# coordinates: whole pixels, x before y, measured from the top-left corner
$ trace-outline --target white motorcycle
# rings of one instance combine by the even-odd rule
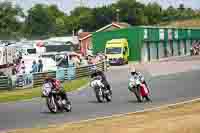
[[[57,91],[54,91],[50,88],[52,88],[52,84],[49,82],[45,83],[44,83],[42,87],[42,97],[45,97],[46,99],[46,103],[49,110],[53,113],[57,113],[58,111],[62,111],[66,110],[67,112],[71,112],[72,106],[71,107],[71,102],[69,101],[63,100],[60,95],[59,95]]]
[[[136,97],[138,102],[143,102],[145,98],[147,101],[150,101],[149,95],[149,91],[145,84],[144,83],[144,77],[136,78],[138,77],[131,77],[129,82],[129,86],[134,94],[135,94]]]
[[[112,92],[105,88],[104,83],[103,85],[101,76],[96,76],[98,77],[93,78],[90,84],[90,85],[94,90],[96,97],[98,101],[99,102],[103,102],[105,98],[107,101],[108,102],[110,102],[112,98]]]

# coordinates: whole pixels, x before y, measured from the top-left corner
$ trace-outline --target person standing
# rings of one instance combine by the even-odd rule
[[[36,61],[33,61],[32,67],[32,71],[30,72],[34,73],[38,72],[38,67],[36,63]]]
[[[38,72],[43,72],[43,64],[41,59],[37,62],[39,63],[38,66]]]
[[[25,68],[25,64],[23,60],[22,63],[20,65],[20,72],[21,74],[25,74],[26,71],[25,70],[26,66]]]

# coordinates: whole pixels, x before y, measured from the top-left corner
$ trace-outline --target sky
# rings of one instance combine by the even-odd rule
[[[92,7],[107,5],[115,2],[119,0],[1,0],[0,1],[12,1],[14,3],[19,5],[26,10],[30,8],[36,4],[38,3],[47,4],[55,4],[63,11],[67,13],[68,13],[77,6],[79,6],[80,4],[80,2],[78,1],[83,1],[81,5],[87,5],[87,6]],[[153,2],[157,2],[162,6],[165,8],[171,5],[175,6],[176,8],[179,4],[183,3],[185,6],[186,7],[190,7],[194,9],[200,9],[200,0],[136,0],[144,3]]]

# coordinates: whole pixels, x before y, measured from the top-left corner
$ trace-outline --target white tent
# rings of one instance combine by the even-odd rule
[[[62,42],[66,42],[64,43],[69,42],[70,42],[75,45],[79,44],[78,36],[69,36],[67,37],[53,37],[47,40],[47,41],[51,41]]]

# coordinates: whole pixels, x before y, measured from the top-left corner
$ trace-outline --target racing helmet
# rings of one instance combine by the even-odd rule
[[[136,68],[135,67],[131,67],[130,70],[131,75],[135,75],[136,71]]]
[[[91,71],[94,72],[98,71],[97,70],[97,69],[96,65],[92,65],[91,67]]]

